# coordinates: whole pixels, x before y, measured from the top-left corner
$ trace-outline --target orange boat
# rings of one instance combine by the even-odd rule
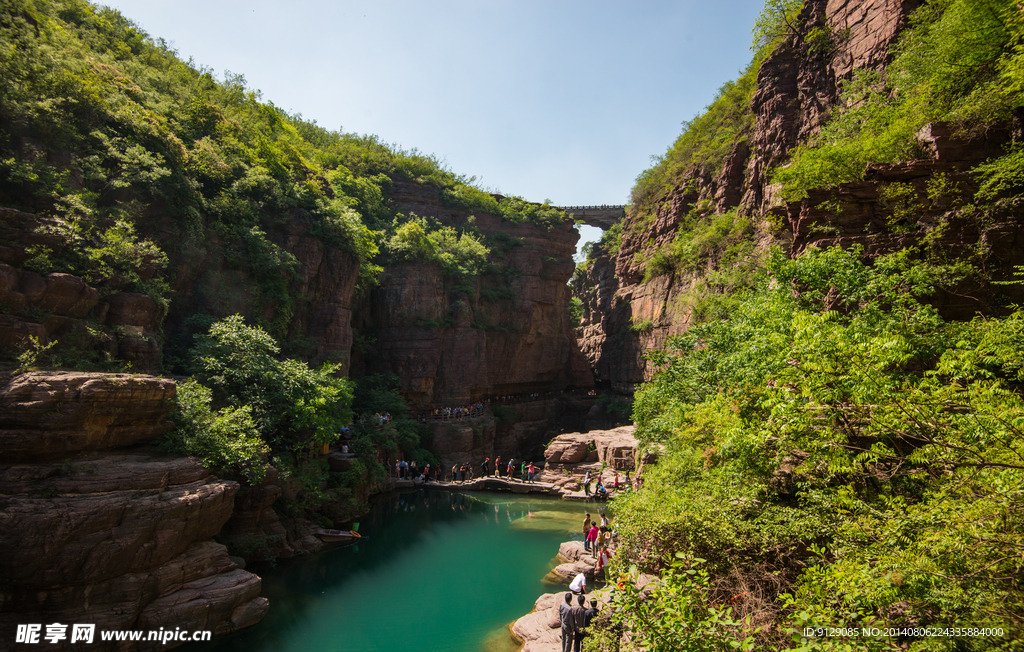
[[[347,531],[330,529],[321,529],[315,533],[321,540],[328,543],[333,542],[352,541],[361,539],[362,537],[359,533],[354,530]]]

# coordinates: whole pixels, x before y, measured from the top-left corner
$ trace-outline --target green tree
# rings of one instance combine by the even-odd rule
[[[306,363],[291,359],[279,360],[280,349],[272,337],[261,328],[248,326],[240,315],[233,315],[213,324],[207,334],[198,336],[192,355],[196,380],[211,389],[214,406],[250,407],[256,425],[265,441],[276,451],[291,449],[302,450],[303,446],[336,442],[340,429],[352,421],[352,389],[348,379],[336,377],[339,365],[324,365],[318,369],[311,369]]]
[[[164,444],[172,452],[199,457],[207,467],[238,473],[254,486],[264,479],[267,466],[266,458],[270,450],[261,437],[252,416],[250,406],[226,407],[216,410],[212,408],[212,391],[192,379],[178,385],[176,397],[176,410],[171,414],[175,427]]]

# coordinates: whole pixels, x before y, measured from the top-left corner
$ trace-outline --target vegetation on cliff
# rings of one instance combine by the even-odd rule
[[[919,157],[918,131],[930,122],[945,121],[964,134],[982,134],[1006,124],[1024,102],[1024,24],[1019,5],[1011,0],[934,0],[913,13],[911,24],[896,47],[894,60],[883,73],[860,69],[845,86],[840,105],[820,134],[795,149],[791,163],[777,170],[775,176],[787,199],[800,199],[811,189],[862,179],[869,164],[903,161]],[[1018,141],[1005,154],[977,169],[982,186],[981,199],[993,199],[995,192],[1024,188],[1024,170],[1021,166],[1021,146]]]
[[[352,422],[352,390],[350,381],[336,376],[337,366],[328,364],[312,370],[304,361],[280,357],[280,347],[264,329],[246,325],[239,314],[210,325],[208,333],[198,337],[192,351],[193,379],[183,384],[178,398],[177,427],[170,439],[172,447],[180,452],[199,456],[210,466],[241,472],[251,483],[261,480],[267,463],[266,453],[295,455],[301,460],[316,448],[336,441],[341,430]]]
[[[667,152],[656,159],[655,165],[639,175],[632,191],[631,210],[640,215],[650,212],[658,200],[669,191],[689,183],[695,188],[700,177],[709,178],[720,170],[725,158],[734,147],[748,138],[753,130],[753,115],[748,108],[756,86],[755,82],[762,54],[752,62],[738,79],[727,83],[720,88],[715,98],[703,113],[684,123],[684,130]]]
[[[383,143],[378,138],[329,130],[262,100],[241,75],[215,72],[181,59],[165,41],[151,38],[116,11],[79,0],[9,0],[0,4],[0,207],[23,210],[37,231],[23,235],[33,243],[26,260],[4,261],[37,273],[70,272],[100,291],[96,310],[80,316],[84,330],[97,336],[82,346],[114,357],[121,335],[136,336],[142,326],[112,326],[99,316],[111,295],[128,292],[149,294],[161,308],[142,338],[155,350],[151,369],[195,377],[182,385],[177,446],[202,457],[213,467],[232,468],[255,481],[266,459],[336,440],[339,429],[351,422],[352,386],[341,377],[348,361],[350,279],[359,273],[363,298],[383,268],[411,261],[437,266],[445,275],[446,291],[461,292],[474,286],[496,315],[514,299],[511,249],[526,245],[522,238],[478,229],[473,216],[488,214],[496,224],[530,224],[546,230],[565,223],[565,213],[552,207],[485,192],[429,155]],[[363,428],[356,418],[357,444],[366,476],[380,475],[377,452],[428,459],[402,400],[370,377],[353,405],[359,414],[384,410],[396,418],[383,429]],[[2,365],[83,367],[82,360],[46,350],[54,344],[38,337]],[[0,310],[33,327],[49,319],[44,309],[1,303]],[[438,217],[420,217],[397,206],[410,196],[437,210]],[[310,323],[319,319],[336,339],[320,353]],[[326,318],[315,293],[336,292]],[[504,326],[480,312],[474,325],[498,330]],[[371,324],[358,339],[365,349],[373,349]],[[331,363],[317,368],[303,361],[315,358]]]
[[[182,61],[162,39],[154,40],[114,10],[94,7],[83,0],[10,0],[0,13],[0,204],[42,216],[41,231],[54,237],[32,248],[26,267],[41,272],[73,272],[106,293],[128,290],[149,293],[167,308],[212,260],[237,287],[235,307],[291,347],[292,319],[304,299],[294,288],[300,264],[287,241],[305,235],[355,257],[365,286],[390,261],[386,245],[413,216],[399,215],[388,198],[396,180],[435,188],[445,206],[494,214],[506,220],[549,226],[565,220],[562,211],[510,197],[496,197],[473,186],[473,179],[453,174],[431,156],[386,145],[374,137],[331,131],[262,100],[241,75],[228,73],[219,81],[210,70]],[[453,238],[463,250],[472,229],[422,223],[442,245]],[[179,328],[171,333],[169,366],[181,364],[195,329]],[[186,311],[224,317],[222,296],[192,296]],[[186,325],[190,315],[175,313],[175,324]],[[441,254],[437,264],[452,266],[449,258]],[[473,271],[479,266],[456,265],[460,271]]]
[[[235,315],[212,324],[206,333],[198,336],[190,354],[193,377],[178,385],[177,408],[172,416],[175,426],[164,444],[169,451],[201,458],[206,466],[237,476],[254,486],[262,482],[271,463],[284,475],[300,481],[305,498],[292,516],[300,516],[303,509],[311,513],[327,501],[350,502],[354,490],[382,480],[388,475],[381,458],[412,458],[424,463],[434,462],[433,456],[421,448],[430,431],[412,417],[393,377],[368,376],[355,383],[337,375],[338,365],[326,364],[314,369],[303,361],[282,356],[278,343],[263,328],[247,325],[241,316]],[[353,457],[351,469],[332,478],[319,452],[323,445],[334,444],[344,431]]]
[[[677,638],[705,627],[728,606],[731,641],[775,649],[890,649],[899,640],[915,649],[938,649],[955,640],[958,649],[1015,649],[1021,639],[1024,593],[1019,582],[1019,540],[1024,531],[1024,432],[1024,396],[1021,373],[1023,312],[965,323],[946,322],[922,299],[957,270],[913,262],[903,253],[863,263],[858,250],[813,250],[793,261],[776,251],[756,289],[745,296],[730,319],[698,325],[655,358],[662,371],[638,393],[634,411],[640,439],[666,446],[660,463],[645,472],[645,490],[617,501],[623,558],[647,568],[662,568],[676,551],[683,555],[654,609],[671,618],[675,604],[666,601],[680,590],[705,605],[704,621],[676,622]],[[963,634],[937,640],[912,636],[803,639],[803,627],[974,627],[1002,628],[1003,635],[972,638]],[[651,639],[654,649],[706,649],[700,646],[666,647]],[[640,611],[625,611],[624,619],[636,626]],[[707,575],[698,583],[678,566]]]

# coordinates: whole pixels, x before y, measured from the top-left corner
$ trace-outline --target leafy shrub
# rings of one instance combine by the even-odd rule
[[[804,3],[800,0],[767,0],[752,30],[752,39],[751,50],[762,55],[772,49],[786,38],[799,34],[799,26],[798,17]]]
[[[644,469],[644,490],[615,501],[622,557],[645,568],[662,568],[666,552],[703,558],[713,586],[726,593],[754,576],[762,593],[751,617],[767,624],[753,635],[768,648],[827,649],[799,636],[804,625],[829,621],[839,627],[941,626],[966,620],[1004,629],[1006,638],[979,640],[959,637],[952,643],[965,650],[1012,649],[1020,644],[1024,595],[1013,579],[1015,541],[1024,533],[1021,520],[1001,516],[1022,509],[1020,465],[1024,440],[1015,424],[1024,414],[1021,380],[1024,313],[961,324],[945,323],[923,299],[938,286],[956,283],[956,268],[911,261],[906,252],[878,258],[869,266],[860,261],[858,251],[811,249],[794,261],[774,252],[764,275],[726,319],[698,325],[652,358],[660,371],[637,394],[633,412],[640,440],[665,446],[657,466]],[[772,637],[789,632],[788,642]]]
[[[733,608],[730,604],[715,604],[713,597],[714,592],[708,572],[702,565],[705,560],[681,555],[666,568],[658,579],[644,591],[639,588],[640,576],[635,566],[620,578],[613,600],[611,622],[633,633],[633,640],[651,651],[714,652],[725,650],[755,650],[755,641],[750,622],[742,622],[732,614]]]
[[[581,298],[574,296],[570,298],[569,305],[569,310],[570,323],[573,328],[580,326],[583,316],[583,303]]]
[[[176,398],[176,410],[171,414],[175,427],[164,444],[172,452],[199,457],[207,467],[235,472],[244,477],[249,484],[255,485],[262,481],[267,468],[266,455],[270,450],[261,437],[253,418],[250,406],[226,407],[216,410],[212,408],[212,393],[210,389],[193,380],[178,384]]]
[[[479,238],[468,232],[460,233],[452,227],[437,227],[425,219],[412,215],[409,219],[396,228],[395,233],[388,241],[388,250],[396,260],[418,260],[436,263],[451,276],[468,276],[478,274],[485,269],[490,251]]]
[[[247,326],[240,315],[233,315],[213,324],[206,335],[198,336],[192,355],[195,379],[212,389],[213,405],[251,408],[253,420],[261,436],[276,452],[335,442],[341,429],[351,421],[352,388],[349,380],[336,377],[339,366],[326,364],[318,369],[311,369],[306,363],[292,359],[278,360],[279,346],[263,328]]]
[[[654,328],[654,322],[650,319],[642,319],[640,320],[633,320],[630,325],[630,331],[637,333],[648,333]]]
[[[524,200],[518,197],[509,196],[500,198],[499,203],[501,217],[513,223],[531,223],[550,228],[567,221],[567,216],[563,211],[545,204],[538,204]]]
[[[978,201],[991,202],[1003,193],[1024,191],[1024,148],[1018,144],[1010,149],[1007,154],[979,165],[973,171],[982,181],[977,196]]]

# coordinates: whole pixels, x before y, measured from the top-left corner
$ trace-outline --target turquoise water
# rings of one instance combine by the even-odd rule
[[[451,494],[430,489],[394,495],[378,503],[359,528],[368,539],[358,544],[335,548],[310,557],[283,562],[270,569],[253,569],[263,577],[263,594],[271,600],[271,611],[260,625],[205,646],[194,646],[189,652],[239,650],[258,652],[305,652],[388,651],[410,649],[460,652],[517,650],[506,625],[529,611],[539,594],[556,589],[541,580],[554,565],[559,542],[580,537],[583,514],[593,507],[554,499],[482,494]]]

